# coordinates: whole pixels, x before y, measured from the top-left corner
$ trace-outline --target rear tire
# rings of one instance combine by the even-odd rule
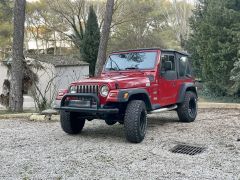
[[[177,110],[178,115],[180,122],[192,122],[196,119],[197,113],[197,98],[196,93],[195,93],[191,91],[187,91],[185,94],[184,100],[179,106]]]
[[[147,123],[147,114],[146,107],[144,102],[140,100],[133,100],[129,102],[126,109],[124,120],[124,126],[126,138],[129,141],[135,143],[140,143],[144,138],[146,133]]]
[[[117,122],[117,121],[110,119],[105,119],[105,122],[106,124],[111,126],[112,125],[116,124]]]
[[[119,124],[123,125],[124,123],[124,121],[118,121]]]
[[[60,113],[60,118],[61,126],[64,132],[68,133],[69,134],[79,134],[82,130],[85,124],[85,119],[82,119],[78,117],[78,114],[72,112],[68,112],[62,111]]]

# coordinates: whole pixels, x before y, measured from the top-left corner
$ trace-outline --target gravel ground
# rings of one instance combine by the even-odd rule
[[[97,121],[87,122],[81,135],[73,136],[66,135],[60,128],[59,122],[32,122],[22,119],[16,120],[0,120],[0,179],[221,179],[225,180],[230,179],[240,180],[240,136],[240,110],[219,110],[200,110],[196,121],[189,124],[178,122],[175,112],[170,112],[149,116],[149,124],[147,136],[143,142],[139,144],[134,144],[128,143],[125,139],[122,125],[107,126],[103,121]],[[205,152],[194,156],[172,153],[168,150],[179,143],[186,143],[192,145],[199,145],[207,148]]]

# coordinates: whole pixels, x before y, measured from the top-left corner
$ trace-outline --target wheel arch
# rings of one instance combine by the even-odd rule
[[[144,101],[145,105],[146,105],[147,111],[148,111],[152,110],[152,106],[149,98],[148,95],[147,95],[144,93],[137,93],[139,94],[134,94],[130,96],[128,101],[135,100],[140,100]]]
[[[140,100],[144,101],[144,102],[146,106],[147,110],[148,111],[152,110],[152,106],[149,96],[148,92],[144,89],[132,89],[130,90],[121,90],[119,93],[119,94],[118,98],[119,102],[130,102],[132,100]],[[128,98],[124,98],[124,94],[127,93],[129,93]]]
[[[190,91],[194,92],[197,96],[198,98],[197,89],[194,83],[192,82],[189,83],[186,83],[182,84],[178,93],[177,99],[177,103],[180,103],[184,101],[184,97],[186,92],[189,91]]]

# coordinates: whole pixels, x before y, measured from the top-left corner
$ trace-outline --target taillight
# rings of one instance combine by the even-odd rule
[[[68,93],[68,89],[61,89],[61,91],[60,89],[56,98],[56,100],[61,100],[64,95]]]

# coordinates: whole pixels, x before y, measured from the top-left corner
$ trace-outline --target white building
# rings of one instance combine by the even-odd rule
[[[43,67],[38,69],[35,68],[34,71],[37,75],[39,80],[36,85],[39,89],[42,94],[46,97],[48,102],[51,103],[53,102],[56,96],[59,89],[66,89],[71,82],[79,80],[85,78],[89,76],[89,67],[88,63],[81,61],[77,57],[65,56],[40,55],[29,55],[26,59],[26,63],[31,63],[38,62]],[[3,84],[5,80],[9,78],[7,66],[2,62],[0,65],[0,95],[6,93],[3,88]],[[29,90],[24,90],[28,93],[25,95],[32,95],[33,91]],[[39,97],[39,93],[34,95]]]

